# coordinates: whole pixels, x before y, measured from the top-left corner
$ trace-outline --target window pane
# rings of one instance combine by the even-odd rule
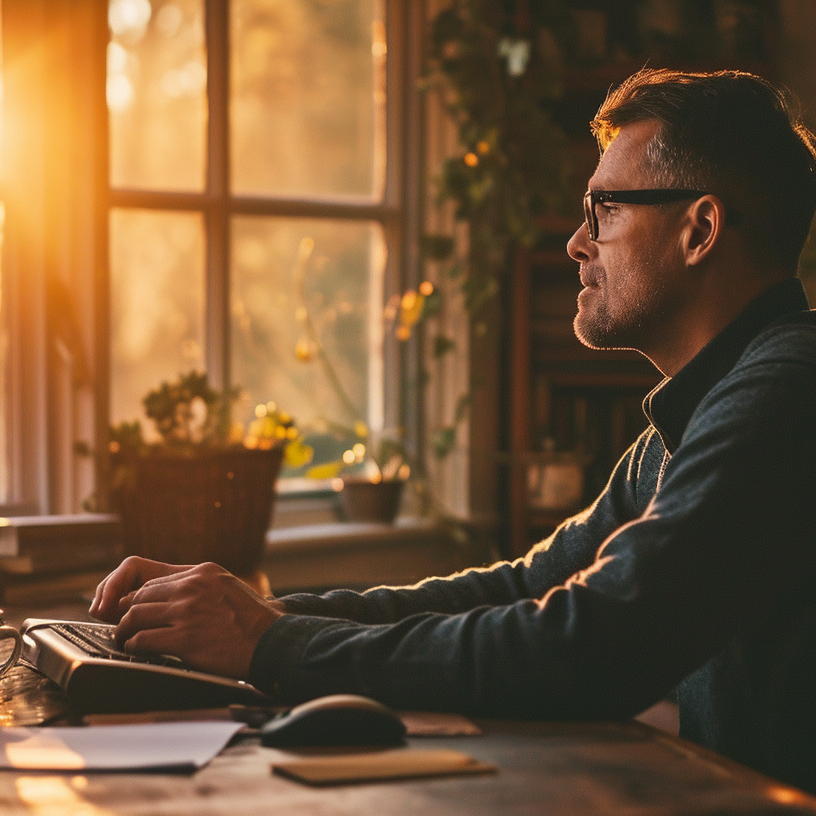
[[[112,383],[111,416],[114,423],[144,418],[142,398],[160,383],[193,369],[204,370],[204,272],[205,266],[203,217],[197,213],[158,212],[133,209],[116,209],[111,212],[110,233],[111,259],[111,307]],[[142,422],[146,431],[152,431],[151,423]]]
[[[385,52],[384,28],[379,0],[234,0],[231,5],[231,162],[233,190],[238,193],[328,197],[340,195],[380,197],[385,148],[382,128]]]
[[[206,99],[206,65],[203,0],[173,0],[166,2],[143,0],[109,0],[109,19],[111,38],[108,48],[107,92],[110,127],[110,180],[113,187],[191,191],[200,191],[204,189],[207,104]]]
[[[279,408],[293,415],[300,428],[321,435],[310,440],[326,460],[339,456],[359,420],[377,428],[380,418],[382,335],[382,282],[385,256],[379,224],[324,220],[242,217],[233,222],[232,273],[232,331],[233,381],[249,393],[247,408],[273,400]]]

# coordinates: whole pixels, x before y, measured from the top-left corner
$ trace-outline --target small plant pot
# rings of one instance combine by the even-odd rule
[[[375,482],[359,479],[344,479],[340,499],[343,513],[347,521],[370,521],[392,523],[398,515],[405,481],[401,480]]]

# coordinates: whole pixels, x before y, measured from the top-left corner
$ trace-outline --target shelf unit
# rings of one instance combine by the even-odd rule
[[[582,221],[581,196],[598,160],[598,150],[588,126],[609,89],[646,65],[701,71],[738,68],[774,78],[773,64],[779,48],[780,21],[778,3],[749,0],[725,4],[687,4],[674,0],[665,4],[663,17],[657,21],[647,0],[630,0],[616,5],[575,1],[566,4],[590,27],[588,44],[601,47],[591,60],[579,58],[566,66],[563,96],[551,105],[552,115],[570,140],[575,206],[569,218],[547,217],[543,223],[543,236],[536,248],[515,250],[505,293],[506,338],[505,347],[506,400],[503,410],[505,437],[504,515],[506,538],[503,544],[507,555],[520,556],[575,511],[591,502],[601,491],[615,463],[647,425],[641,400],[662,377],[652,364],[637,352],[595,351],[585,348],[575,337],[572,325],[581,288],[577,264],[566,255],[566,242]],[[527,471],[531,462],[543,462],[542,443],[548,437],[557,450],[584,450],[583,495],[572,507],[532,507]],[[578,55],[588,50],[579,43]]]

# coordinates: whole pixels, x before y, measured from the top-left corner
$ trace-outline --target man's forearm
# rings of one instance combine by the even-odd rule
[[[560,585],[576,572],[589,566],[594,560],[598,547],[616,529],[639,515],[643,508],[638,506],[634,488],[634,462],[641,462],[643,450],[650,436],[645,433],[620,462],[605,490],[591,508],[562,525],[553,535],[533,548],[522,561],[498,563],[489,568],[472,569],[446,578],[432,578],[410,587],[379,587],[363,593],[339,590],[322,595],[300,594],[286,596],[281,599],[287,613],[328,618],[339,618],[369,624],[393,623],[412,615],[424,613],[459,614],[484,606],[507,606],[524,599],[541,597],[554,586]]]

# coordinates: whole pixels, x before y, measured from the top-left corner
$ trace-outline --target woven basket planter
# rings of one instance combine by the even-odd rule
[[[190,564],[212,561],[239,575],[250,574],[259,567],[263,555],[266,532],[272,520],[276,483],[283,456],[283,449],[255,450],[236,448],[187,452],[160,449],[137,455],[118,455],[114,457],[114,485],[111,496],[112,504],[121,517],[127,553],[177,564]]]

